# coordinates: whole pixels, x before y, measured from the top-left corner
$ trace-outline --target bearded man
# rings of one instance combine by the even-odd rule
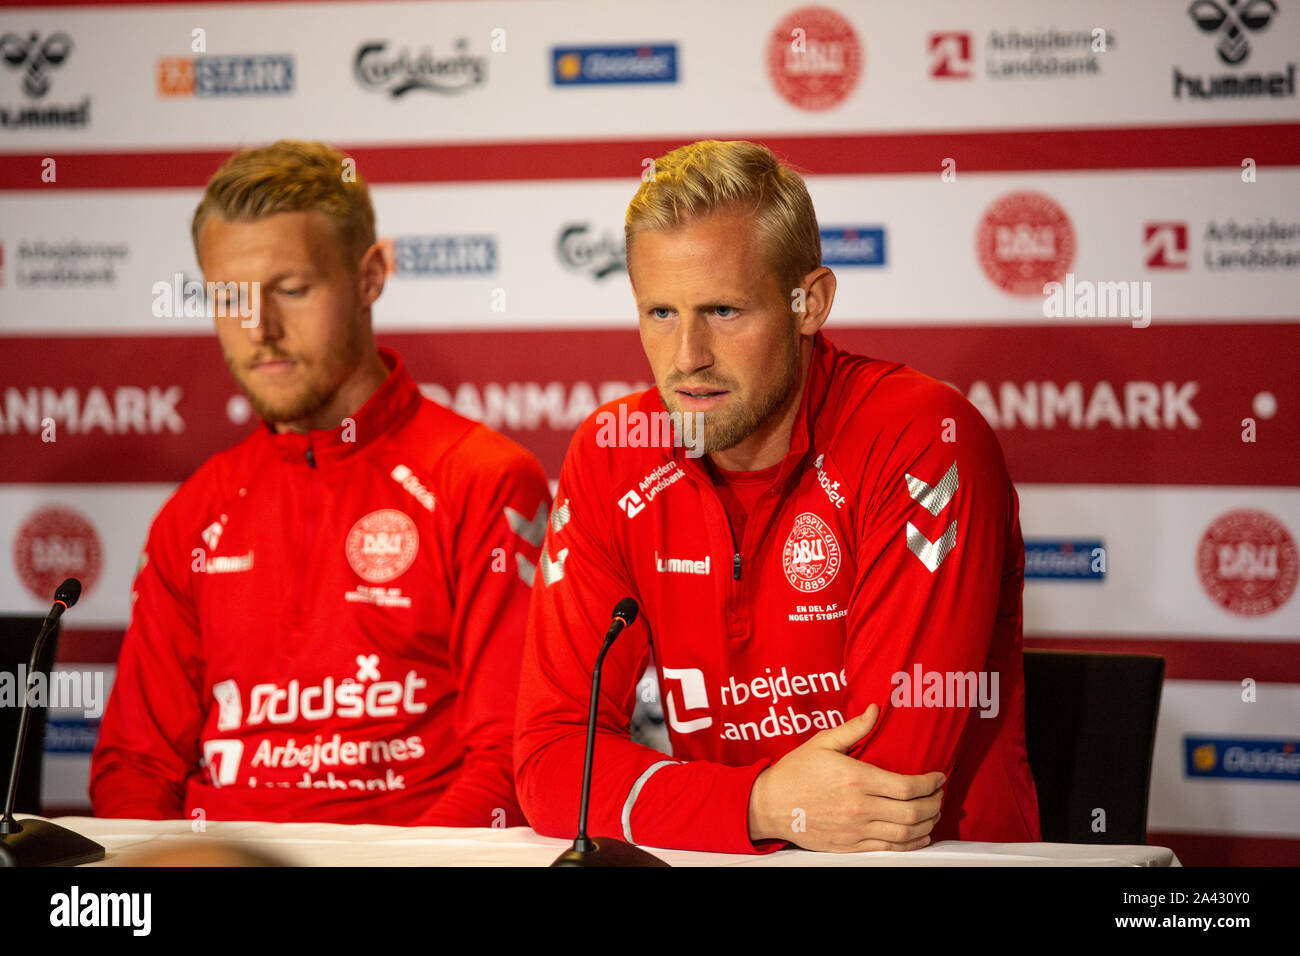
[[[522,805],[535,830],[562,838],[575,833],[592,668],[614,604],[632,596],[641,614],[604,659],[588,832],[657,847],[748,853],[795,846],[832,851],[913,850],[942,839],[1015,842],[1040,840],[1036,794],[1026,755],[1021,644],[1023,553],[1017,502],[996,438],[977,410],[952,388],[898,363],[847,354],[823,336],[837,281],[821,261],[820,232],[802,177],[759,144],[707,141],[686,145],[657,160],[626,212],[627,261],[643,346],[657,386],[602,407],[579,429],[566,455],[532,599],[516,729],[516,775]],[[634,689],[653,652],[673,757],[627,740]],[[597,424],[614,420],[645,423],[670,419],[680,430],[677,444],[634,440],[654,428],[627,429],[628,441],[613,444]]]
[[[98,816],[501,827],[524,824],[513,786],[511,735],[528,596],[550,497],[545,476],[535,457],[511,441],[424,398],[397,353],[377,347],[370,314],[387,275],[368,190],[341,153],[320,143],[285,141],[233,154],[210,180],[191,223],[195,251],[210,288],[257,303],[250,320],[235,308],[214,308],[216,333],[230,371],[264,421],[244,442],[211,458],[171,496],[153,523],[134,586],[132,615],[91,765],[91,805]]]

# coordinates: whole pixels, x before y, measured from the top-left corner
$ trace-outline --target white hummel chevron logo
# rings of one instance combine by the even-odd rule
[[[957,524],[955,519],[937,542],[930,542],[911,522],[907,522],[906,539],[908,547],[931,573],[935,572],[956,543],[957,533]]]
[[[546,530],[547,516],[544,502],[539,504],[533,519],[529,520],[509,506],[504,508],[505,517],[512,531],[529,543],[535,546],[541,546]]]
[[[937,516],[947,506],[958,488],[958,477],[957,464],[955,460],[941,480],[933,487],[910,474],[905,475],[910,496],[933,515]]]
[[[566,499],[554,510],[551,516],[551,524],[552,530],[558,533],[570,519],[570,510],[568,498]]]
[[[938,516],[952,500],[958,488],[958,473],[956,460],[934,487],[909,473],[905,475],[909,496],[933,515]],[[957,523],[954,519],[943,535],[936,541],[932,542],[909,521],[906,526],[905,539],[909,549],[931,573],[935,572],[955,545],[957,538]]]
[[[542,548],[540,564],[544,585],[549,586],[564,577],[564,565],[569,552],[568,548],[561,549],[557,554],[556,559],[552,562],[545,548]]]
[[[515,554],[518,572],[519,576],[524,583],[531,588],[534,584],[536,573],[536,566],[524,556],[516,552]]]

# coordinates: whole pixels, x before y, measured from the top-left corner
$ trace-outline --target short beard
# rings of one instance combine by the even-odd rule
[[[790,341],[780,366],[769,370],[776,374],[771,389],[757,395],[754,403],[747,407],[737,407],[720,419],[721,412],[692,413],[683,410],[672,387],[659,386],[661,399],[670,412],[679,412],[684,419],[687,415],[697,415],[694,434],[698,454],[709,454],[733,448],[751,436],[782,410],[797,388],[798,374],[799,338],[796,334]],[[723,385],[720,381],[700,380],[697,375],[694,380],[705,385]]]
[[[247,396],[254,411],[263,419],[272,425],[289,424],[311,420],[332,401],[339,388],[360,362],[360,331],[355,325],[350,327],[348,338],[334,342],[324,360],[324,367],[332,373],[330,382],[310,382],[298,393],[276,404],[254,392],[249,386],[250,370],[237,368],[229,355],[225,356],[227,365],[236,381]],[[304,367],[304,371],[310,373],[310,365]]]

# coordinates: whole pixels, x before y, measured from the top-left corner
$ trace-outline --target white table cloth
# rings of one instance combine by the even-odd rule
[[[106,847],[107,857],[93,866],[131,865],[152,852],[217,841],[236,843],[270,854],[290,864],[309,866],[546,866],[572,842],[541,836],[529,828],[469,829],[311,823],[206,821],[204,832],[195,832],[189,820],[151,821],[62,816],[51,821],[87,836]],[[1010,844],[945,841],[909,853],[881,852],[838,854],[791,849],[759,856],[645,848],[672,866],[1181,866],[1171,849],[1149,846],[1109,846],[1039,843]]]

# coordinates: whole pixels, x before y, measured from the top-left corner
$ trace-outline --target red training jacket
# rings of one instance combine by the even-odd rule
[[[604,663],[589,831],[654,846],[729,852],[765,851],[783,845],[774,841],[756,847],[748,836],[748,800],[757,774],[814,734],[880,704],[877,726],[850,755],[895,773],[945,772],[944,810],[932,838],[1013,842],[1040,840],[1036,794],[1025,750],[1021,633],[1023,550],[1017,500],[997,440],[980,413],[953,389],[900,364],[844,353],[818,335],[790,450],[772,487],[758,500],[738,544],[706,469],[682,447],[654,447],[654,431],[635,427],[665,410],[656,388],[601,407],[578,431],[567,454],[532,599],[516,727],[516,776],[522,806],[535,830],[551,836],[575,833],[592,667],[614,604],[625,595],[637,599],[642,617],[615,643]],[[633,694],[652,647],[674,757],[627,740]],[[609,447],[621,428],[632,447]]]
[[[478,826],[523,825],[512,780],[511,736],[528,596],[550,500],[546,478],[535,458],[515,443],[422,397],[397,354],[380,350],[392,372],[360,410],[334,430],[276,434],[265,424],[237,446],[211,458],[171,496],[153,523],[134,587],[132,616],[92,761],[90,789],[95,815],[154,819],[187,816],[216,819]]]

